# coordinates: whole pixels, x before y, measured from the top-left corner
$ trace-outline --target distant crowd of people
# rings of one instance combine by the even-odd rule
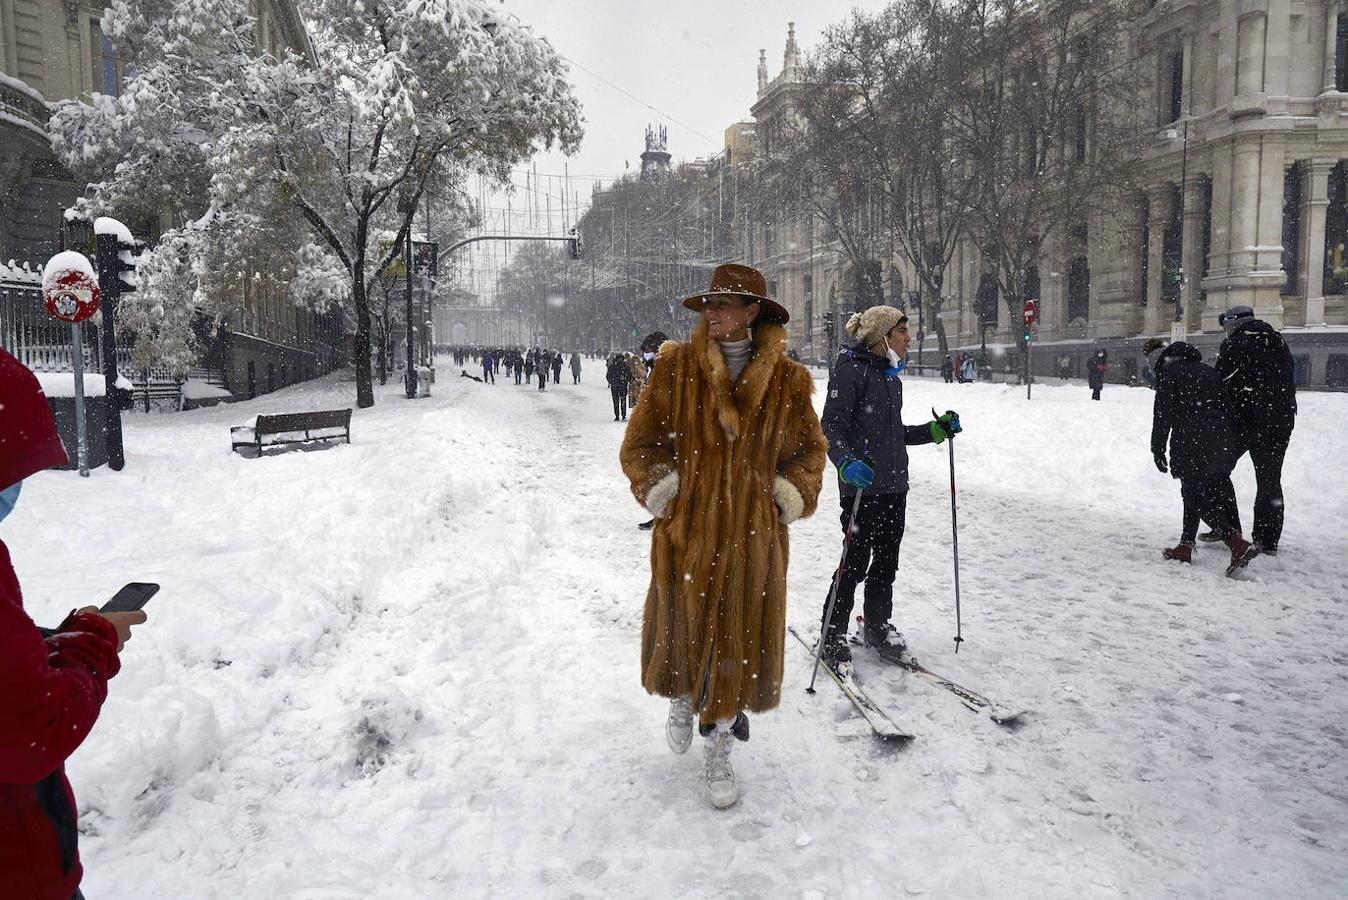
[[[549,380],[555,384],[561,382],[563,367],[569,368],[573,384],[579,384],[582,370],[581,353],[573,352],[568,355],[559,350],[540,347],[526,348],[508,348],[453,347],[450,354],[456,365],[465,366],[471,362],[482,369],[482,377],[468,376],[484,383],[495,384],[497,372],[503,372],[507,382],[513,377],[515,385],[538,383],[538,391],[546,391]]]

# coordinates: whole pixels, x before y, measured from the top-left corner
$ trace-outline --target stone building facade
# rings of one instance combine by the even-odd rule
[[[1148,337],[1182,335],[1212,355],[1223,336],[1215,317],[1230,305],[1250,304],[1259,316],[1282,330],[1297,359],[1301,387],[1348,389],[1348,4],[1337,0],[1158,0],[1132,23],[1150,75],[1141,102],[1154,106],[1153,128],[1138,164],[1145,190],[1130,207],[1053,235],[1041,255],[1035,370],[1046,376],[1065,358],[1072,374],[1081,375],[1090,352],[1103,345],[1117,363],[1112,377],[1125,380],[1141,371],[1140,344]],[[848,274],[839,248],[821,242],[806,210],[773,209],[771,200],[759,200],[766,208],[750,213],[744,256],[763,269],[793,314],[792,342],[804,356],[824,356],[830,347],[825,328],[852,310]],[[1013,365],[1019,324],[998,301],[996,321],[980,319],[980,295],[991,290],[977,245],[968,240],[959,247],[945,282],[942,317],[952,348],[983,353],[994,370]],[[792,91],[801,90],[799,52],[790,29],[781,74],[770,80],[761,54],[753,133],[759,152],[770,153],[774,132],[791,112]],[[877,259],[889,303],[901,304],[918,281],[901,258]],[[926,362],[937,362],[929,340]]]
[[[85,189],[53,156],[46,133],[49,103],[99,93],[116,96],[131,73],[128,63],[102,33],[99,24],[105,4],[99,0],[0,0],[0,262],[37,269],[61,247],[63,213]],[[343,324],[339,315],[299,310],[286,299],[286,284],[265,282],[249,287],[240,298],[239,309],[207,343],[203,363],[238,396],[249,396],[323,373],[343,363]],[[288,48],[312,59],[312,49],[294,0],[250,0],[260,51],[278,55]],[[169,220],[127,222],[138,237],[153,243]]]

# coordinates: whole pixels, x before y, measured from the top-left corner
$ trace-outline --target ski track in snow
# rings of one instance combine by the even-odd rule
[[[906,380],[910,422],[930,406],[959,408],[967,433],[957,440],[964,650],[955,656],[946,448],[912,447],[912,487],[894,614],[921,661],[943,675],[1031,712],[1015,727],[999,727],[938,690],[857,650],[859,680],[918,740],[898,750],[881,744],[827,679],[807,696],[811,659],[791,639],[781,708],[752,718],[753,739],[732,753],[744,799],[727,813],[706,806],[699,740],[684,758],[669,754],[662,732],[667,703],[641,690],[637,660],[649,537],[616,463],[620,438],[597,361],[588,361],[582,386],[478,385],[443,365],[434,398],[409,405],[392,385],[353,420],[353,445],[246,460],[228,453],[228,427],[255,413],[350,406],[353,385],[327,379],[226,408],[127,419],[128,468],[122,473],[45,473],[32,479],[5,530],[34,618],[46,623],[135,579],[164,584],[128,651],[98,727],[72,760],[90,897],[1082,897],[1333,897],[1348,880],[1348,660],[1340,635],[1348,596],[1345,395],[1305,395],[1285,474],[1289,513],[1282,557],[1257,559],[1238,583],[1222,578],[1224,550],[1203,547],[1191,568],[1160,560],[1179,530],[1179,486],[1150,467],[1150,393],[1110,386],[1099,404],[1081,386],[1042,385],[1029,405],[1018,388]],[[817,516],[793,525],[788,621],[813,633],[841,543],[831,467]],[[1236,475],[1247,528],[1254,483],[1246,460]]]

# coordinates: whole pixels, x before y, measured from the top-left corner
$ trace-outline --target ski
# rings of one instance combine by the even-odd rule
[[[916,736],[900,727],[850,679],[844,679],[830,667],[821,662],[820,666],[826,671],[845,696],[850,700],[881,740],[897,742],[911,740]],[[792,626],[788,630],[801,644],[813,659],[815,651],[809,642]]]
[[[921,678],[927,683],[943,689],[955,695],[970,710],[986,715],[997,724],[1010,724],[1026,713],[1025,709],[999,702],[977,692],[964,687],[951,680],[928,669],[909,653],[904,651],[899,662],[885,661],[910,671]],[[849,639],[852,644],[860,646],[865,644],[858,635],[852,635]]]

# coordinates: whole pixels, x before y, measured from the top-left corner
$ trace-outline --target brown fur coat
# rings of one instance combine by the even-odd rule
[[[656,508],[669,496],[653,530],[650,583],[645,608],[641,655],[643,684],[649,692],[668,697],[691,695],[703,721],[731,718],[740,710],[765,711],[778,705],[783,666],[788,535],[784,522],[814,512],[825,466],[826,442],[811,400],[814,380],[806,368],[786,357],[786,331],[777,324],[754,328],[754,354],[734,386],[720,349],[700,324],[688,343],[666,342],[625,433],[620,459],[638,502]]]

